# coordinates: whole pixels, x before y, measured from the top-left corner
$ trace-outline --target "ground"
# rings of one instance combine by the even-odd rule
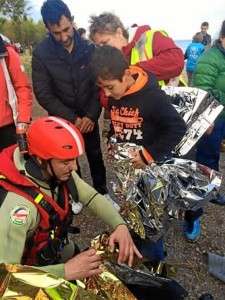
[[[186,242],[182,234],[182,223],[177,222],[176,226],[171,227],[165,234],[165,248],[168,254],[166,260],[169,263],[173,264],[177,269],[177,273],[176,280],[189,292],[189,296],[188,300],[193,300],[198,299],[203,292],[210,292],[213,296],[215,300],[225,300],[225,285],[220,280],[216,279],[209,274],[207,268],[207,263],[205,262],[203,253],[208,252],[212,252],[221,256],[225,256],[225,222],[225,207],[216,205],[209,203],[204,210],[204,214],[201,218],[201,238],[195,243],[190,243]],[[80,227],[81,233],[76,235],[75,238],[82,250],[89,246],[89,241],[100,233],[108,228],[100,221],[96,217],[89,209],[85,208],[82,213],[74,218],[74,223]],[[80,160],[83,179],[92,184],[87,161],[84,155]],[[110,183],[113,178],[106,157],[106,147],[102,138],[102,148],[105,160],[105,164],[107,169],[107,180],[110,189]],[[35,101],[33,111],[34,119],[41,116],[46,115],[46,113]],[[221,165],[220,167],[221,173],[225,173],[225,156],[222,152],[221,159]],[[103,129],[103,119],[101,115],[100,123],[101,132]],[[225,194],[224,180],[221,189]]]

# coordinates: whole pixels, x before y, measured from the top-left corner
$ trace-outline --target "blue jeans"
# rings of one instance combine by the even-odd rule
[[[217,171],[219,171],[220,149],[221,143],[224,137],[225,133],[225,119],[217,118],[214,123],[215,123],[214,128],[211,134],[209,135],[205,135],[201,137],[196,146],[196,162],[197,162]]]

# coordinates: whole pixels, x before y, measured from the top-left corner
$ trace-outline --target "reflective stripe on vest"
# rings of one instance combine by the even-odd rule
[[[149,30],[147,31],[141,35],[139,40],[132,49],[131,52],[131,65],[135,65],[137,63],[141,61],[144,61],[153,58],[153,46],[152,48],[153,43],[153,39],[155,32],[160,32],[162,35],[167,36],[168,36],[166,32],[162,30]],[[165,81],[163,80],[159,80],[158,82],[160,86],[165,85]]]
[[[135,65],[139,62],[147,60],[153,58],[153,49],[152,44],[153,46],[153,40],[155,32],[159,32],[163,35],[167,37],[168,35],[165,31],[161,30],[148,30],[141,35],[139,39],[135,44],[131,51],[131,65]],[[179,82],[179,81],[185,86],[187,86],[187,84],[181,75],[180,76],[175,78],[171,79],[167,85],[173,85],[177,86]],[[159,85],[161,86],[166,85],[165,81],[163,80],[158,80]]]

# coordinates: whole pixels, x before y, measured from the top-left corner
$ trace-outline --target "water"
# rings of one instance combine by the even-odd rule
[[[183,53],[185,52],[187,47],[192,41],[190,40],[176,40],[174,41],[176,45],[182,49]]]

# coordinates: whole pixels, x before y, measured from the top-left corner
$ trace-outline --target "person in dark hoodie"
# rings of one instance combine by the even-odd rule
[[[120,19],[114,14],[110,12],[104,12],[97,16],[95,15],[90,16],[89,24],[90,23],[89,31],[90,33],[90,38],[96,45],[100,46],[106,44],[114,46],[122,51],[126,56],[131,66],[132,65],[136,65],[140,67],[144,70],[152,72],[156,77],[160,85],[179,84],[179,79],[183,81],[179,75],[182,73],[184,66],[184,56],[182,51],[166,33],[164,30],[152,30],[150,26],[148,25],[132,27],[127,30]],[[104,98],[104,94],[102,94],[101,99],[103,106],[107,109],[107,98]]]
[[[103,160],[100,144],[100,139],[98,121],[101,111],[101,106],[99,98],[99,91],[95,84],[91,79],[89,70],[87,66],[90,56],[95,48],[94,44],[90,44],[87,40],[82,39],[80,35],[74,27],[73,19],[70,11],[67,5],[61,0],[47,0],[42,4],[41,12],[44,23],[49,32],[45,39],[34,49],[32,60],[32,71],[33,87],[36,98],[39,104],[51,115],[63,118],[74,124],[81,132],[84,139],[86,152],[94,187],[99,193],[103,195],[119,210],[118,204],[111,199],[108,193],[106,178],[106,171]],[[74,206],[74,212],[79,213],[82,208],[81,204]]]
[[[135,168],[145,169],[146,165],[156,162],[163,162],[167,156],[171,156],[171,152],[184,136],[186,129],[186,125],[183,119],[168,100],[167,95],[160,88],[154,76],[149,72],[137,66],[129,66],[129,62],[123,53],[117,48],[107,45],[101,47],[97,47],[90,60],[90,66],[92,74],[98,86],[103,89],[109,100],[109,107],[112,125],[112,129],[108,135],[116,134],[117,142],[128,142],[143,146],[142,150],[133,153],[133,158],[130,160]],[[147,246],[139,245],[140,250],[143,256],[151,258],[163,259],[163,249],[162,240],[160,239],[157,244],[149,242]],[[143,244],[147,242],[143,240]]]

